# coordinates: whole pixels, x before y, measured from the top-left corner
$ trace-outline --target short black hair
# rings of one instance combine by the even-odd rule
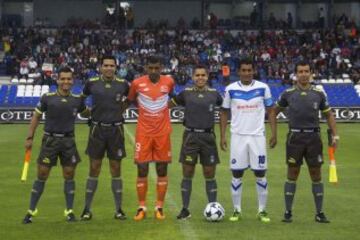
[[[253,60],[249,57],[245,57],[241,59],[240,60],[238,65],[238,69],[240,69],[242,65],[252,65],[253,70],[255,70],[255,65]]]
[[[208,75],[209,72],[207,66],[200,64],[196,65],[193,67],[193,73],[194,73],[196,69],[205,69],[205,70]]]
[[[111,55],[104,55],[102,58],[100,64],[101,62],[101,66],[104,62],[104,60],[113,60],[116,66],[117,62],[117,61],[115,57]]]
[[[298,66],[307,66],[307,64],[310,68],[311,73],[312,71],[312,67],[309,61],[303,60],[299,61],[298,61],[295,66],[295,73],[297,73],[297,70]]]
[[[65,73],[73,73],[72,69],[68,66],[63,66],[65,67],[61,67],[58,71],[58,75],[59,77],[62,72]]]
[[[147,64],[154,64],[158,63],[163,64],[163,60],[160,56],[152,55],[148,57],[147,58]]]

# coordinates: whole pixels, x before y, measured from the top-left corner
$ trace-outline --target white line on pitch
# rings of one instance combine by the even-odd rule
[[[181,231],[186,239],[196,240],[199,239],[194,229],[191,225],[190,221],[186,220],[178,220]],[[178,206],[169,190],[167,193],[167,197],[169,204],[173,206],[176,209],[180,209],[180,207]],[[129,138],[132,144],[135,145],[135,140],[134,136],[128,129],[126,125],[124,125],[124,130],[126,134]],[[151,178],[155,183],[156,181],[156,173],[155,175],[154,171],[150,171],[149,174]]]

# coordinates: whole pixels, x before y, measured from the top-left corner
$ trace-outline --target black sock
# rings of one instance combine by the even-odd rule
[[[317,213],[323,212],[322,211],[323,200],[324,190],[323,183],[319,182],[318,183],[314,182],[312,184],[312,190],[314,198],[316,209]]]
[[[192,179],[190,178],[183,178],[182,182],[181,183],[181,194],[182,196],[183,208],[187,208],[186,209],[189,207],[190,199],[192,188]]]
[[[97,188],[98,182],[98,178],[94,177],[89,177],[87,180],[86,188],[85,201],[85,208],[88,210],[90,210],[91,204],[95,193]]]
[[[213,179],[206,179],[206,191],[208,199],[208,202],[216,202],[217,200],[217,184],[215,178],[211,178]]]
[[[30,204],[29,209],[32,211],[34,211],[36,208],[38,202],[43,192],[45,184],[45,181],[43,180],[35,180],[33,184],[32,190],[31,193]]]
[[[115,205],[116,211],[120,209],[121,208],[122,200],[122,179],[120,178],[112,178],[112,180],[111,185],[114,198]]]
[[[66,208],[69,209],[73,209],[74,196],[75,190],[75,181],[73,180],[65,180],[64,183],[64,191],[66,203]]]
[[[286,181],[284,186],[284,190],[285,202],[286,211],[291,211],[292,209],[293,201],[296,189],[296,182],[292,181]]]

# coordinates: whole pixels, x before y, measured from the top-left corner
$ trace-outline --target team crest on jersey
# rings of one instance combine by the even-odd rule
[[[200,93],[199,95],[198,93],[198,98],[203,98],[204,96],[204,95]]]
[[[233,164],[237,163],[236,162],[236,159],[232,159],[231,162]]]
[[[61,102],[67,102],[67,101],[64,97],[63,99],[62,97]]]
[[[164,85],[163,84],[160,88],[160,92],[164,93],[168,93],[169,91],[169,90],[168,86]]]

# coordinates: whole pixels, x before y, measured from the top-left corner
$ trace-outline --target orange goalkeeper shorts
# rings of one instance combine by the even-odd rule
[[[145,136],[137,133],[135,143],[135,163],[139,164],[143,163],[154,162],[171,162],[171,149],[170,134],[159,136]]]

